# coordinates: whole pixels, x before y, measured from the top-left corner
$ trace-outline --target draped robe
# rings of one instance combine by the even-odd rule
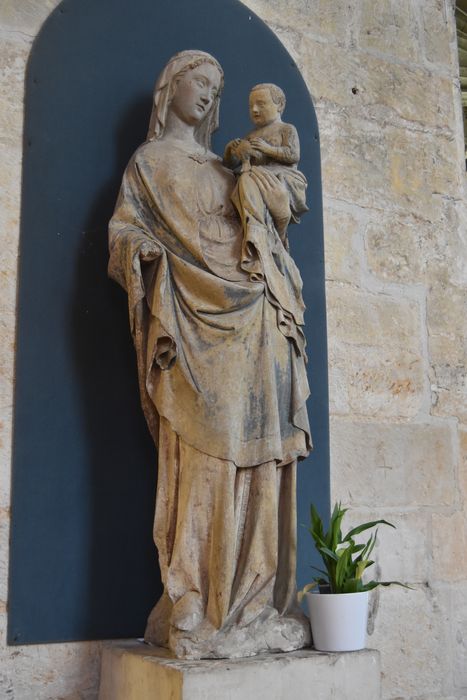
[[[159,554],[165,593],[150,615],[146,636],[149,641],[171,647],[179,657],[247,655],[268,648],[289,649],[303,646],[306,633],[295,609],[295,462],[309,453],[311,443],[305,402],[309,393],[305,365],[301,280],[292,258],[283,247],[280,260],[269,255],[268,230],[259,248],[250,247],[245,261],[241,225],[230,198],[236,183],[233,175],[212,152],[187,152],[184,145],[162,140],[143,143],[127,166],[111,226],[109,274],[128,292],[130,323],[136,350],[142,406],[154,440],[159,447],[159,472],[154,535]],[[275,633],[268,621],[288,618],[295,641]],[[244,636],[242,653],[235,652],[239,634]],[[269,235],[278,235],[271,225]]]

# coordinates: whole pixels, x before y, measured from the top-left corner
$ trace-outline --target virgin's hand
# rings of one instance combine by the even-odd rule
[[[252,172],[259,182],[265,203],[275,222],[283,224],[285,221],[289,222],[291,214],[288,194],[284,186],[276,175],[265,170],[254,166]]]
[[[254,150],[251,145],[249,141],[242,139],[238,141],[240,142],[235,144],[232,150],[233,154],[240,160],[250,157],[254,154]]]
[[[159,255],[159,251],[157,246],[151,241],[147,239],[143,239],[143,240],[139,247],[138,251],[140,259],[144,261],[150,261],[156,259]]]

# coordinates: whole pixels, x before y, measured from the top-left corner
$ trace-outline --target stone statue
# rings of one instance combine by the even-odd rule
[[[145,639],[152,644],[169,647],[178,658],[242,657],[265,651],[289,651],[309,644],[308,622],[296,605],[295,576],[296,550],[296,463],[310,452],[311,443],[305,402],[309,392],[305,368],[301,280],[296,266],[282,243],[279,257],[273,248],[291,210],[288,188],[272,168],[267,174],[257,170],[266,214],[258,224],[258,249],[252,236],[246,245],[242,222],[231,198],[236,188],[235,176],[210,149],[211,134],[217,127],[223,72],[218,62],[207,53],[192,50],[179,53],[170,60],[157,81],[147,141],[135,153],[127,167],[110,227],[110,275],[128,292],[130,324],[137,355],[141,401],[151,433],[158,448],[159,463],[154,532],[165,591],[148,618]]]
[[[277,85],[266,83],[253,86],[250,95],[250,118],[257,128],[251,132],[243,139],[236,139],[230,142],[225,149],[224,160],[227,166],[237,170],[240,162],[240,176],[233,198],[241,217],[246,239],[252,225],[265,225],[266,209],[264,199],[265,180],[268,181],[268,173],[276,175],[286,188],[289,196],[289,210],[282,220],[277,222],[275,226],[284,245],[288,249],[286,232],[291,218],[296,223],[300,222],[299,216],[308,210],[305,198],[307,183],[305,176],[296,169],[300,158],[300,145],[297,131],[293,125],[282,122],[281,116],[285,108],[286,100],[284,92]],[[257,166],[253,170],[252,163]]]

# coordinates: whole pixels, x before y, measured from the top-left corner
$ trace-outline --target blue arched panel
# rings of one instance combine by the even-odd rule
[[[269,29],[242,4],[232,0],[65,0],[48,19],[34,45],[27,72],[22,212],[13,473],[13,515],[10,574],[9,643],[25,643],[141,636],[147,615],[161,591],[152,527],[156,477],[156,454],[140,410],[135,358],[129,334],[125,293],[107,278],[107,224],[113,210],[123,170],[134,149],[145,139],[150,114],[153,83],[170,56],[181,49],[198,48],[213,53],[224,67],[226,83],[221,112],[221,127],[215,136],[214,149],[221,154],[225,142],[248,131],[248,89],[258,82],[274,82],[284,87],[288,100],[285,118],[298,127],[302,148],[301,168],[309,178],[309,212],[291,233],[291,245],[304,279],[311,389],[310,415],[315,451],[299,468],[299,523],[307,522],[311,499],[327,511],[329,494],[327,367],[319,145],[314,109],[296,65]],[[309,578],[310,546],[307,533],[299,526],[299,583]]]

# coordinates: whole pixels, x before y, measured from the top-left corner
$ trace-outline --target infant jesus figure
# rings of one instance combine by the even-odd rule
[[[249,241],[257,241],[263,237],[260,233],[272,228],[277,234],[284,248],[288,251],[287,228],[290,221],[298,224],[300,215],[308,210],[305,199],[307,180],[297,167],[300,157],[300,146],[297,131],[295,127],[282,121],[282,114],[285,108],[286,100],[284,92],[275,84],[263,83],[252,88],[249,98],[249,107],[250,117],[256,128],[242,139],[237,138],[227,144],[224,155],[224,164],[238,173],[237,185],[232,195],[232,199],[241,217],[244,234],[244,249]],[[267,206],[267,191],[277,178],[288,194],[289,212],[281,218],[273,221]]]

